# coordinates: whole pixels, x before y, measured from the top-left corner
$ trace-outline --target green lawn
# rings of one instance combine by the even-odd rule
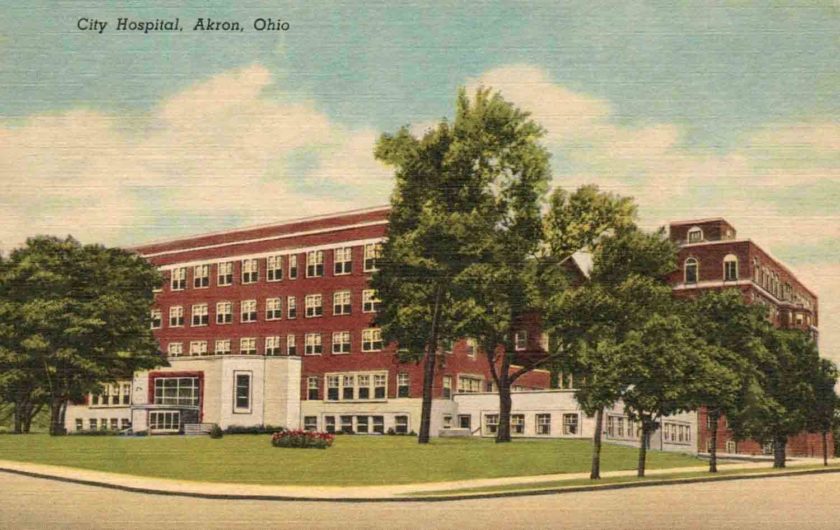
[[[0,436],[0,459],[59,465],[128,474],[200,481],[287,485],[380,485],[588,471],[592,445],[586,440],[517,440],[509,444],[496,444],[491,440],[467,439],[437,439],[427,446],[419,446],[414,437],[396,437],[338,436],[333,447],[325,450],[273,448],[267,435],[228,435],[219,440],[202,437],[105,437],[71,436],[53,438],[40,434]],[[637,449],[605,444],[602,456],[603,471],[636,468]],[[649,469],[698,465],[702,462],[690,455],[655,452],[648,452]]]

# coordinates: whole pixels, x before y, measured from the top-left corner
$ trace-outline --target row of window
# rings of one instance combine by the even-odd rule
[[[333,316],[351,315],[352,310],[352,299],[351,290],[333,292]],[[190,322],[192,327],[201,327],[208,326],[210,322],[209,306],[206,302],[191,305]],[[258,307],[256,299],[239,301],[239,323],[252,323],[258,321]],[[283,319],[283,299],[279,297],[265,298],[264,307],[264,320],[269,321]],[[304,302],[305,318],[323,317],[323,298],[321,294],[305,295]],[[220,325],[233,324],[233,301],[220,301],[215,304],[215,324]],[[380,302],[374,289],[362,290],[361,312],[366,313],[375,313],[379,308]],[[185,313],[183,305],[169,307],[169,328],[185,327]],[[297,301],[295,296],[287,296],[286,301],[286,319],[297,319]],[[163,324],[162,309],[152,309],[151,316],[151,329],[161,329]]]
[[[129,419],[125,418],[89,418],[87,421],[87,430],[92,431],[103,430],[101,431],[114,430],[124,430],[131,427],[131,423]],[[76,431],[85,431],[85,421],[81,418],[76,418],[75,423],[75,427]]]
[[[608,438],[619,439],[637,440],[640,436],[640,429],[638,425],[630,420],[630,419],[623,416],[607,415],[606,420],[606,434]]]
[[[372,433],[381,434],[385,433],[384,420],[384,416],[380,415],[343,415],[337,416],[329,415],[324,417],[324,421],[323,430],[329,433],[334,433],[338,432],[366,434]],[[408,427],[409,423],[407,415],[396,415],[394,418],[394,431],[398,434],[408,434]],[[315,431],[319,430],[318,420],[317,416],[304,416],[304,430]]]
[[[125,382],[113,384],[105,384],[101,393],[93,394],[89,395],[88,402],[91,406],[102,407],[120,407],[130,405],[131,382]]]
[[[259,282],[262,264],[267,282],[283,281],[285,269],[289,280],[298,279],[298,254],[277,254],[263,259],[249,258],[241,259],[240,276],[241,284],[253,284]],[[337,276],[351,274],[353,270],[352,247],[341,247],[333,250],[333,274]],[[324,266],[325,250],[314,250],[306,253],[305,273],[307,278],[324,277]],[[200,264],[192,267],[192,286],[197,289],[210,287],[211,264]],[[381,244],[375,243],[364,245],[363,272],[372,272],[377,270],[377,261],[381,253]],[[216,286],[233,286],[234,272],[234,261],[216,263]],[[170,276],[170,289],[174,291],[187,289],[187,267],[172,268]]]
[[[333,401],[381,400],[386,399],[387,385],[387,372],[325,374],[324,378],[326,389],[325,401]],[[308,376],[307,381],[307,400],[320,400],[320,390],[319,385],[321,380],[319,376]],[[397,397],[408,397],[410,390],[410,381],[408,373],[402,372],[397,374]]]
[[[698,283],[700,280],[700,271],[698,258],[690,257],[684,261],[684,279],[685,283],[690,284]],[[739,268],[737,256],[730,254],[724,257],[723,266],[723,275],[724,281],[737,281],[739,277]]]
[[[579,432],[579,426],[580,418],[578,413],[566,413],[561,415],[562,422],[561,427],[561,431],[562,435],[577,435]],[[534,415],[534,433],[537,435],[550,435],[552,431],[552,414],[548,413],[539,413]],[[489,436],[494,435],[498,432],[499,420],[499,414],[484,414],[483,434]],[[525,414],[511,414],[510,419],[510,427],[512,435],[525,435]]]
[[[293,334],[287,334],[284,342],[281,336],[270,336],[264,338],[262,353],[258,351],[258,341],[256,337],[244,337],[239,339],[237,354],[242,355],[258,355],[276,356],[283,355],[294,356],[298,355],[297,335]],[[216,339],[213,344],[214,348],[211,353],[208,347],[208,340],[198,340],[190,341],[188,355],[193,356],[216,355],[230,355],[232,351],[232,343],[230,339]],[[361,352],[377,352],[383,350],[383,342],[380,328],[368,328],[361,331]],[[352,352],[351,331],[336,331],[331,334],[331,354],[348,354]],[[313,332],[304,334],[304,355],[321,355],[324,351],[322,333]],[[171,358],[185,355],[183,342],[169,342],[166,351]]]
[[[691,429],[690,425],[670,422],[666,421],[662,423],[662,431],[663,441],[665,442],[677,444],[691,444]]]

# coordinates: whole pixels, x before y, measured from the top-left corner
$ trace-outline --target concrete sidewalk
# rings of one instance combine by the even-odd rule
[[[371,501],[408,500],[413,497],[421,497],[433,491],[437,496],[448,490],[459,490],[471,488],[518,486],[548,482],[588,479],[589,472],[465,480],[459,481],[372,486],[289,486],[230,483],[196,482],[120,474],[49,465],[0,460],[0,471],[35,477],[143,493],[229,499],[338,501]],[[645,475],[665,479],[672,474],[707,471],[708,465],[665,469],[648,470]],[[721,463],[720,470],[770,469],[767,462]],[[823,463],[821,459],[798,458],[789,460],[787,465],[792,468]],[[603,478],[635,476],[635,469],[601,473]],[[562,488],[562,484],[554,487]]]

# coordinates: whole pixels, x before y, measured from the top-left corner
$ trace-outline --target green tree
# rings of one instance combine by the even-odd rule
[[[9,257],[0,285],[3,303],[12,307],[4,316],[3,326],[12,326],[11,338],[6,327],[6,344],[14,345],[11,350],[26,359],[21,365],[34,372],[26,375],[39,379],[50,413],[50,434],[64,433],[64,414],[68,400],[81,400],[87,393],[98,391],[101,383],[131,376],[135,370],[150,368],[165,364],[150,330],[149,319],[153,288],[160,284],[160,276],[153,266],[138,256],[123,250],[94,245],[82,245],[73,239],[39,236],[28,239],[24,247],[14,250]],[[5,318],[15,317],[11,325]]]
[[[811,377],[811,383],[813,390],[813,403],[810,404],[807,423],[807,431],[821,434],[822,440],[824,465],[828,466],[828,435],[832,430],[837,420],[836,414],[838,409],[838,397],[835,391],[838,375],[838,370],[834,363],[828,359],[820,358],[817,363]]]

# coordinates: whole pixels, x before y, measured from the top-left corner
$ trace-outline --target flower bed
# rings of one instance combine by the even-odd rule
[[[312,448],[325,449],[333,444],[334,439],[334,435],[328,433],[298,430],[292,431],[283,431],[274,433],[271,439],[271,443],[274,447],[303,448]]]

